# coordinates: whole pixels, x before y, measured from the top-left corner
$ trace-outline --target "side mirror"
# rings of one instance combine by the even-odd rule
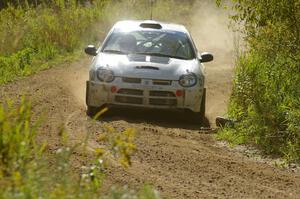
[[[208,62],[213,61],[214,58],[212,54],[207,52],[203,52],[205,53],[202,53],[200,58],[200,62],[205,63],[203,62]]]
[[[92,56],[96,56],[97,54],[97,48],[93,45],[88,45],[85,49],[85,53]]]

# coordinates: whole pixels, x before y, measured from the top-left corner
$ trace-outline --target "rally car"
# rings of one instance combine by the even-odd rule
[[[84,51],[89,55],[94,56],[90,69],[86,89],[86,95],[87,113],[91,116],[98,112],[101,107],[108,106],[121,106],[146,108],[186,110],[192,119],[200,122],[205,116],[205,106],[206,94],[204,68],[202,63],[212,61],[213,55],[205,52],[200,54],[195,45],[188,31],[184,26],[176,24],[164,23],[150,20],[152,21],[121,21],[115,24],[108,34],[101,46],[98,48],[90,44]]]

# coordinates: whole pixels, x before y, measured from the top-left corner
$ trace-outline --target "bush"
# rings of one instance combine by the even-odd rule
[[[267,153],[279,154],[284,156],[288,162],[300,162],[300,91],[299,87],[300,83],[300,39],[299,35],[300,13],[300,0],[295,0],[291,2],[282,0],[265,2],[261,0],[251,1],[239,1],[233,0],[234,8],[237,12],[236,15],[232,16],[233,20],[244,24],[244,32],[247,43],[247,47],[246,52],[242,53],[236,64],[234,84],[233,91],[229,108],[229,115],[238,122],[234,129],[228,129],[222,132],[219,136],[233,141],[238,139],[237,143],[242,143],[249,142],[263,147]]]

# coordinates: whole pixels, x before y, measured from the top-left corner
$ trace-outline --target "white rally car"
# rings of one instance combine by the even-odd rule
[[[89,81],[87,81],[86,96],[87,112],[90,116],[98,112],[100,107],[107,106],[121,106],[166,109],[171,109],[188,110],[192,119],[201,122],[205,115],[205,106],[206,94],[204,70],[202,63],[212,61],[214,57],[208,53],[199,53],[189,33],[185,27],[181,25],[156,22],[157,21],[121,21],[115,24],[99,49],[90,44],[84,51],[88,54],[94,56],[90,70],[89,77]]]

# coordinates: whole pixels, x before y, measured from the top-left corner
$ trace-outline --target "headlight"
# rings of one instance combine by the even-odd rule
[[[196,85],[197,83],[197,76],[193,73],[187,73],[189,74],[182,75],[179,80],[179,84],[184,87],[191,87]]]
[[[110,69],[99,68],[97,71],[97,78],[102,82],[106,82],[108,83],[113,81],[115,77],[114,78],[114,74],[113,71],[109,70]]]

